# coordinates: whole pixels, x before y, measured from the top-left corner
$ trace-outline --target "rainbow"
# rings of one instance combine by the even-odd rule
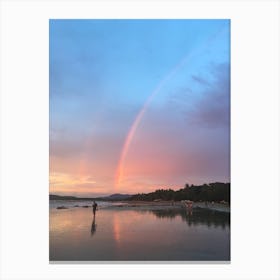
[[[130,146],[132,140],[137,130],[137,129],[143,118],[143,117],[152,101],[155,97],[161,90],[165,84],[169,81],[186,62],[186,60],[190,60],[190,55],[187,55],[189,56],[183,58],[161,81],[158,85],[150,95],[136,117],[126,137],[122,150],[115,176],[115,188],[118,188],[123,178],[123,168],[125,159]]]
[[[198,54],[203,48],[208,47],[211,42],[225,29],[224,25],[220,30],[213,35],[208,38],[196,49],[185,56],[176,64],[160,82],[154,90],[149,96],[142,108],[139,112],[134,121],[128,132],[123,146],[118,164],[116,169],[115,178],[115,189],[117,189],[120,185],[123,180],[124,174],[124,162],[132,141],[137,130],[139,125],[141,122],[149,106],[157,94],[159,93],[166,83],[170,81],[181,68],[192,58]]]

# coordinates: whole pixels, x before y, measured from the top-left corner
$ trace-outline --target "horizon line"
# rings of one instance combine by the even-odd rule
[[[49,191],[49,195],[65,196],[69,196],[79,198],[100,198],[109,196],[117,194],[126,195],[133,195],[146,193],[150,193],[154,192],[158,190],[170,190],[177,191],[184,188],[187,185],[191,186],[190,187],[194,186],[195,187],[200,186],[213,184],[218,183],[226,184],[230,184],[230,181],[225,182],[215,181],[217,182],[212,182],[200,184],[193,184],[187,183],[179,189],[178,190],[171,188],[173,187],[160,188],[162,187],[156,188],[155,187],[154,191],[146,192],[128,193],[120,193],[116,192],[112,193],[106,195],[106,194],[94,197],[81,197],[65,193],[66,194],[62,194],[50,193]],[[86,194],[90,195],[94,195],[95,194],[85,193]]]

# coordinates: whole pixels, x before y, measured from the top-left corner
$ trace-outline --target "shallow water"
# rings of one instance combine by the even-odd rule
[[[51,209],[63,206],[64,207],[70,208],[75,207],[82,207],[87,206],[91,207],[93,203],[93,200],[50,200],[49,208]],[[98,207],[101,208],[105,208],[109,206],[122,204],[124,203],[118,202],[113,202],[115,203],[104,201],[98,201]]]
[[[194,209],[192,213],[188,213],[184,209],[152,210],[99,208],[94,219],[91,208],[72,208],[60,210],[50,207],[50,261],[173,261],[230,261],[230,225],[229,214],[205,209]]]

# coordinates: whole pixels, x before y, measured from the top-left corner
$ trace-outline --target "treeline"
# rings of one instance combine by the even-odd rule
[[[230,203],[230,183],[223,183],[218,182],[214,183],[199,185],[192,185],[186,184],[184,188],[175,191],[171,189],[159,189],[154,192],[148,193],[136,194],[129,198],[129,200],[149,201],[160,200],[171,200],[178,201],[182,200],[201,201],[212,201],[216,202],[223,201]]]

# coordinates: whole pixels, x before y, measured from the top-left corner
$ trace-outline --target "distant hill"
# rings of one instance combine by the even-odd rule
[[[107,196],[101,197],[96,197],[88,198],[90,197],[85,198],[83,197],[67,196],[63,196],[50,194],[49,196],[49,200],[98,200],[111,201],[115,201],[124,200],[129,198],[133,195],[125,194],[121,194],[118,193]]]
[[[80,198],[72,196],[66,196],[54,195],[50,194],[49,196],[49,200],[89,200],[92,198]]]
[[[114,200],[124,200],[129,198],[133,195],[125,194],[115,193],[117,194],[113,194],[111,195],[106,197],[102,197],[103,199]]]

